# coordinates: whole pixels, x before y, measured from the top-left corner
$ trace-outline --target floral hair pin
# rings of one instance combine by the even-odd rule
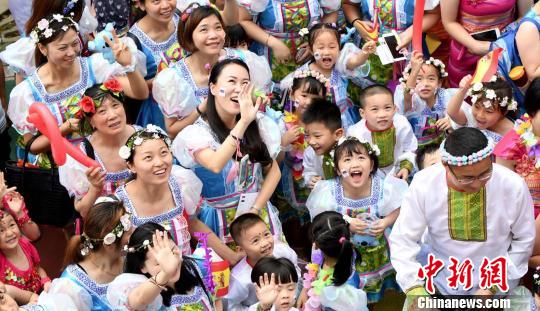
[[[200,5],[198,3],[194,2],[187,8],[186,9],[181,15],[181,21],[185,23],[191,14],[196,8],[200,7]]]
[[[432,57],[428,58],[430,59],[424,60],[423,64],[430,65],[434,66],[439,72],[441,78],[444,78],[448,76],[448,74],[445,68],[445,64],[441,61]],[[406,84],[411,72],[412,68],[411,63],[408,63],[403,72],[403,76],[399,79],[400,82]]]
[[[63,10],[63,14],[65,15],[72,11],[76,4],[77,4],[78,0],[70,0],[66,5],[66,6]]]
[[[375,144],[372,144],[366,140],[362,139],[358,139],[357,137],[353,136],[348,136],[346,137],[341,137],[338,141],[337,146],[339,146],[348,141],[355,142],[357,142],[363,145],[366,149],[369,155],[375,154],[374,155],[378,156],[380,155],[380,151],[379,147]]]
[[[95,243],[101,242],[105,245],[111,245],[123,236],[124,232],[126,232],[130,230],[132,226],[131,219],[131,214],[126,212],[123,216],[120,217],[120,221],[117,225],[111,232],[107,233],[103,239],[92,239],[85,233],[81,234],[82,243],[82,247],[80,252],[82,256],[88,255],[93,248],[94,250]]]
[[[138,246],[128,247],[130,246],[126,245],[124,247],[124,251],[128,253],[134,253],[138,252],[142,250],[146,250],[150,245],[151,247],[151,242],[148,240],[144,240],[142,244]]]

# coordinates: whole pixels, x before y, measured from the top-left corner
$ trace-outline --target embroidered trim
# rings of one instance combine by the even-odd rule
[[[174,67],[177,71],[180,76],[187,82],[188,82],[194,91],[196,97],[201,101],[208,96],[209,92],[209,88],[207,87],[201,88],[197,86],[193,78],[189,69],[185,63],[185,59],[182,59],[176,63]]]
[[[339,183],[337,179],[333,180],[334,192],[334,197],[339,207],[359,208],[366,207],[372,207],[378,204],[382,197],[381,193],[382,191],[381,185],[382,185],[381,178],[378,176],[374,176],[372,179],[371,192],[370,196],[359,200],[353,200],[345,197],[341,183]]]
[[[91,279],[79,266],[72,264],[67,267],[65,271],[66,277],[70,279],[74,279],[88,291],[90,291],[92,295],[90,296],[96,296],[100,297],[103,302],[109,305],[106,296],[107,291],[109,284],[98,284]]]
[[[155,59],[159,60],[160,59],[159,55],[163,52],[169,49],[173,44],[177,42],[177,28],[179,17],[177,14],[173,14],[173,18],[175,27],[175,30],[167,40],[162,42],[156,42],[153,40],[145,33],[139,28],[138,23],[133,25],[129,32],[136,36],[140,41],[141,45],[145,47],[151,51]]]
[[[486,191],[484,186],[481,190],[475,193],[468,193],[460,192],[448,187],[448,223],[449,235],[453,240],[464,241],[486,241],[487,237],[486,201]]]

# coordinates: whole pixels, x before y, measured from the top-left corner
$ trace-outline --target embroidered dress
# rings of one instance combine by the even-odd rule
[[[407,168],[411,173],[414,167],[417,145],[417,140],[414,134],[411,126],[405,117],[397,113],[393,116],[393,124],[389,129],[379,132],[370,130],[367,126],[365,118],[347,130],[347,136],[354,136],[361,140],[365,140],[378,146],[381,152],[379,159],[379,169],[386,174],[393,172],[397,172],[402,168]]]
[[[138,38],[142,52],[146,57],[146,74],[145,79],[148,80],[153,79],[156,75],[158,67],[162,59],[162,55],[174,45],[178,43],[177,38],[177,27],[179,19],[178,15],[174,14],[173,19],[175,30],[164,42],[156,42],[145,33],[142,30],[136,22],[128,32]],[[143,102],[137,118],[137,124],[144,127],[148,124],[152,124],[160,126],[163,130],[165,127],[163,116],[152,94],[151,96],[145,100]]]
[[[117,63],[110,64],[103,57],[100,52],[89,57],[78,57],[75,61],[79,63],[80,76],[79,80],[62,91],[54,93],[49,93],[43,84],[38,74],[39,69],[33,73],[13,89],[10,95],[10,104],[7,111],[8,116],[12,120],[14,129],[21,135],[29,134],[36,135],[38,131],[27,119],[29,108],[34,102],[40,102],[44,103],[56,119],[59,126],[68,119],[75,117],[69,113],[69,106],[77,102],[83,95],[86,90],[96,84],[102,83],[110,77],[114,75],[125,73],[125,68]],[[41,154],[37,156],[29,155],[29,163],[35,164],[41,167],[50,167],[51,163],[46,154]],[[22,137],[19,137],[17,155],[18,159],[23,159],[24,155],[24,149],[22,141]],[[78,134],[74,133],[67,136],[67,139],[73,143],[79,143],[82,139]]]
[[[208,86],[200,87],[196,84],[191,72],[185,61],[184,57],[159,73],[154,80],[152,92],[155,100],[158,104],[163,114],[166,118],[172,118],[183,119],[193,112],[199,104],[208,97]],[[239,59],[244,61],[248,66],[251,75],[251,82],[260,90],[266,93],[270,92],[272,85],[270,68],[264,59],[249,51],[245,51],[237,49],[223,48],[220,58],[231,59]]]
[[[367,218],[375,220],[381,219],[400,207],[403,196],[407,190],[407,183],[390,175],[383,178],[377,175],[372,177],[371,194],[367,197],[356,200],[350,199],[345,196],[340,178],[318,182],[311,193],[307,203],[312,219],[319,214],[326,211],[335,211],[353,218]],[[374,238],[368,235],[354,235],[351,239],[355,245],[356,255],[354,276],[350,283],[366,292],[369,303],[380,301],[385,289],[390,288],[399,289],[395,281],[395,273],[390,262],[390,250],[388,239],[391,229],[387,228],[381,236]]]
[[[59,168],[59,175],[60,183],[67,189],[70,196],[74,197],[78,199],[84,197],[90,188],[90,184],[85,173],[88,168],[72,158],[69,155],[65,164]],[[117,188],[125,183],[132,175],[128,168],[114,172],[107,171],[102,159],[94,148],[94,153],[95,159],[106,173],[105,178],[104,185],[100,196],[105,196],[114,194]],[[83,141],[79,144],[79,149],[86,154],[85,142]],[[133,126],[135,130],[142,129],[138,126]],[[90,141],[91,135],[86,138]]]
[[[337,11],[340,7],[340,1],[304,0],[269,0],[264,8],[258,12],[252,9],[258,0],[248,0],[246,1],[240,1],[251,13],[255,22],[267,33],[275,37],[285,43],[290,49],[292,57],[290,61],[284,64],[279,64],[276,60],[270,48],[257,42],[252,44],[250,49],[259,55],[263,55],[271,65],[274,81],[280,81],[288,74],[296,69],[297,65],[295,59],[298,47],[306,40],[298,34],[302,28],[309,28],[315,21],[319,22],[325,13],[326,14]],[[320,4],[326,1],[326,5]]]
[[[399,216],[390,234],[391,260],[397,275],[396,279],[402,289],[406,291],[425,282],[416,277],[420,266],[417,260],[422,236],[433,255],[444,262],[445,266],[434,278],[435,289],[443,295],[472,295],[479,287],[479,278],[475,276],[472,280],[472,288],[465,291],[461,285],[456,289],[449,288],[447,279],[451,272],[446,267],[450,266],[449,257],[453,255],[460,263],[469,258],[476,270],[485,258],[491,261],[502,255],[507,261],[507,278],[510,291],[517,286],[521,277],[527,272],[528,262],[534,242],[534,232],[533,203],[526,184],[519,175],[497,164],[493,164],[492,176],[480,192],[469,194],[450,191],[447,182],[447,174],[443,165],[439,163],[423,170],[416,174],[402,203]]]
[[[516,0],[460,0],[457,20],[469,34],[494,28],[502,30],[509,24],[514,21]],[[477,62],[480,57],[469,52],[466,47],[457,42],[457,40],[452,39],[451,42],[449,62],[447,68],[451,87],[457,87],[460,81],[465,75],[473,73]]]
[[[214,310],[213,304],[201,286],[195,286],[190,293],[183,295],[176,294],[172,296],[170,306],[167,307],[163,305],[162,295],[158,295],[146,308],[147,311],[200,311],[210,311]],[[128,297],[131,292],[140,285],[148,281],[147,277],[139,274],[123,273],[115,278],[110,284],[107,293],[107,297],[114,310],[130,310],[128,303]],[[200,273],[197,268],[197,273]]]
[[[520,89],[509,76],[510,71],[515,67],[523,65],[518,50],[515,39],[517,32],[521,26],[526,23],[532,23],[540,33],[540,18],[532,8],[519,22],[513,30],[507,32],[491,45],[491,50],[500,47],[504,50],[499,58],[498,67],[498,72],[504,77],[505,81],[512,86],[514,93],[514,97],[518,102],[522,115],[524,112],[523,104],[524,98],[524,90]]]
[[[22,236],[19,239],[19,245],[23,253],[28,264],[28,268],[25,270],[21,270],[8,260],[2,252],[0,252],[0,273],[2,277],[1,281],[5,284],[14,286],[20,289],[30,291],[38,294],[42,291],[41,278],[38,272],[40,261],[40,257],[36,249],[29,240]]]
[[[233,247],[233,241],[229,233],[229,225],[234,220],[241,196],[260,191],[263,179],[261,163],[251,163],[246,155],[237,163],[231,158],[220,173],[214,173],[198,164],[194,156],[198,151],[209,148],[215,151],[221,146],[218,139],[210,127],[203,119],[199,118],[194,124],[190,125],[178,134],[173,143],[173,153],[183,167],[191,168],[203,184],[202,195],[208,204],[204,206],[198,216],[208,226],[228,245]],[[259,113],[256,121],[263,140],[267,147],[271,156],[275,158],[279,152],[280,139],[279,130],[273,120]],[[269,203],[262,210],[262,217],[269,226],[272,233],[278,236],[282,235],[277,209]]]
[[[367,62],[354,70],[348,70],[346,67],[347,61],[353,56],[362,51],[352,43],[346,43],[340,52],[339,57],[329,78],[330,88],[327,98],[340,109],[343,129],[347,129],[356,123],[360,120],[359,107],[355,105],[348,92],[350,83],[351,82],[359,87],[364,88],[373,83],[364,78],[370,73],[370,64]],[[290,88],[292,85],[294,72],[285,77],[280,84],[282,88]],[[296,71],[309,71],[311,62],[309,62],[296,69]]]
[[[198,178],[190,171],[178,166],[174,165],[169,178],[169,187],[173,197],[175,206],[171,209],[166,209],[170,207],[164,207],[164,212],[157,215],[149,216],[139,216],[136,207],[132,201],[126,188],[129,183],[121,186],[116,190],[116,194],[123,203],[127,211],[132,214],[132,223],[136,226],[151,222],[160,224],[169,231],[175,242],[182,249],[182,254],[187,255],[191,253],[190,242],[190,234],[188,230],[188,218],[197,214],[199,205],[201,200],[200,196],[202,184]]]
[[[228,295],[225,297],[228,302],[228,310],[235,311],[248,310],[249,307],[258,302],[254,285],[251,280],[252,266],[247,261],[247,257],[243,257],[231,270],[231,275]],[[300,270],[297,264],[297,254],[287,245],[277,240],[274,243],[273,256],[277,258],[285,258],[291,261],[295,267],[299,276],[300,276]]]
[[[78,291],[77,295],[70,295],[80,309],[77,310],[85,310],[100,311],[113,310],[107,299],[106,295],[109,284],[99,284],[92,280],[86,272],[77,264],[73,264],[66,267],[66,268],[61,275],[59,280],[54,280],[50,289],[54,292],[58,292],[60,289],[71,288],[70,291]]]
[[[412,95],[412,106],[410,111],[404,112],[404,101],[403,88],[400,84],[396,89],[394,97],[395,104],[399,113],[405,116],[411,125],[415,136],[417,138],[419,147],[422,146],[433,143],[441,143],[445,136],[445,133],[438,130],[435,125],[436,121],[446,117],[447,104],[457,89],[448,89],[440,88],[437,90],[435,102],[432,108],[428,108],[426,101],[420,98],[416,93]]]
[[[517,122],[513,130],[506,134],[494,150],[494,154],[499,158],[511,161],[515,161],[515,171],[524,178],[533,199],[534,204],[535,218],[540,214],[540,171],[537,165],[537,161],[536,151],[538,147],[538,139],[532,132],[532,126],[530,120],[526,114],[524,118]]]

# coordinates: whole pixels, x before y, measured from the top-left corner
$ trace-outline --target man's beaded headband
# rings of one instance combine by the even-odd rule
[[[488,138],[488,143],[486,147],[482,149],[467,156],[466,155],[460,156],[456,156],[452,155],[445,150],[446,139],[440,146],[441,159],[443,163],[454,166],[462,166],[471,165],[481,161],[491,156],[494,149],[494,144],[492,140]]]

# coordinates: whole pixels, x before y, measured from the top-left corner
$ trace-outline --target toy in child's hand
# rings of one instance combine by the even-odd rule
[[[362,246],[376,246],[380,244],[377,238],[368,234],[371,227],[378,219],[368,214],[361,214],[356,218],[363,220],[368,224],[367,228],[363,232],[366,234],[353,234],[351,237],[351,243],[357,247]],[[347,218],[352,218],[346,215],[345,214],[344,219],[348,222]]]
[[[111,47],[108,46],[105,40],[105,36],[111,41],[113,41],[113,34],[114,28],[112,23],[108,23],[105,28],[105,29],[100,32],[95,36],[94,40],[88,42],[88,46],[89,50],[95,52],[102,53],[104,58],[111,64],[115,62],[115,59]]]

